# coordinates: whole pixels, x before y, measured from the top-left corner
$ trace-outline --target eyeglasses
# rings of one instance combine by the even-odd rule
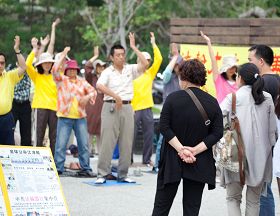
[[[0,62],[0,65],[5,65],[5,61],[1,61],[3,62]]]

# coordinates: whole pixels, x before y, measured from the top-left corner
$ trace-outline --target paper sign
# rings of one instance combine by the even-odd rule
[[[39,216],[65,216],[70,215],[66,203],[62,190],[62,189],[51,152],[49,148],[39,147],[7,146],[0,145],[0,165],[2,169],[0,169],[0,178],[4,180],[4,184],[2,187],[4,200],[6,204],[7,212],[10,211],[12,216],[29,216],[34,215]]]

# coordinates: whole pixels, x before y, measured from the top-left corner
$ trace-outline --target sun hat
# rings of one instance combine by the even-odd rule
[[[99,64],[101,66],[105,66],[106,64],[106,62],[101,61],[103,60],[98,59],[93,62],[93,67],[95,71],[96,69],[97,64]]]
[[[35,64],[35,67],[43,63],[49,62],[53,63],[55,62],[51,54],[47,52],[42,53],[38,58],[38,60]]]
[[[147,52],[141,52],[144,56],[146,60],[151,60],[151,55]]]
[[[74,69],[78,70],[79,73],[80,69],[76,60],[68,60],[65,65],[65,69],[64,73],[66,73],[66,71],[70,69]]]
[[[232,55],[227,55],[229,56],[224,56],[222,60],[222,65],[220,69],[219,68],[219,72],[220,74],[225,72],[229,69],[235,66],[237,67],[237,60],[236,56]]]

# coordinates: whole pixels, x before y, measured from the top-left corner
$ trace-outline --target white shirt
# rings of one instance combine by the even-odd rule
[[[105,86],[119,96],[120,96],[123,101],[126,100],[132,100],[133,96],[133,79],[137,78],[140,75],[138,71],[138,65],[136,64],[126,64],[128,65],[124,65],[124,67],[121,73],[112,66],[110,66],[103,71],[97,82],[97,84],[101,84]],[[115,99],[110,96],[106,95],[104,95],[104,101],[107,100],[111,100]]]

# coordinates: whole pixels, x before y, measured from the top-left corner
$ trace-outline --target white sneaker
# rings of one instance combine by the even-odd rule
[[[136,183],[136,181],[130,178],[126,177],[125,178],[119,179],[118,178],[118,182],[123,183]]]
[[[95,180],[95,184],[102,184],[106,183],[106,179],[103,177],[98,177],[96,181]]]

